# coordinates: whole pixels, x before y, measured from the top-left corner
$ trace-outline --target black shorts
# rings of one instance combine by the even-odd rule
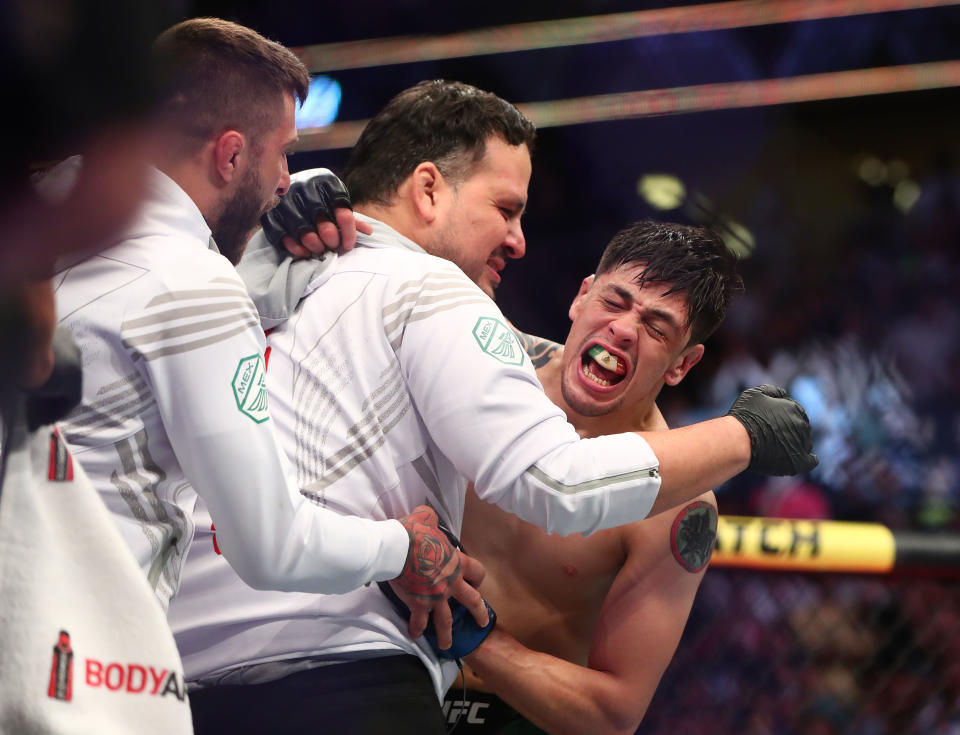
[[[445,735],[446,729],[434,688],[427,670],[418,658],[408,655],[398,655],[319,667],[298,672],[277,680],[260,684],[213,686],[191,691],[190,698],[196,735],[303,735],[308,732],[352,735],[404,734],[409,735]]]
[[[542,730],[532,723],[494,694],[459,688],[455,685],[448,691],[443,704],[443,712],[448,729],[456,723],[455,735],[547,735]]]

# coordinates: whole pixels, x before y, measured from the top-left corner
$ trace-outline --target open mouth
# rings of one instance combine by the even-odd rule
[[[589,379],[599,385],[605,387],[614,386],[623,380],[627,371],[626,364],[624,360],[612,354],[599,344],[594,344],[581,355],[582,373]]]
[[[498,273],[504,269],[506,263],[504,259],[500,257],[496,256],[492,256],[486,261],[486,265],[496,272]]]
[[[493,286],[495,287],[499,285],[501,281],[500,270],[501,272],[506,264],[501,260],[496,258],[491,258],[486,261],[484,268],[484,271],[488,280],[491,281]]]

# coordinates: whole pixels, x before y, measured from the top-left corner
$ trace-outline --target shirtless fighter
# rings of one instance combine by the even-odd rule
[[[622,530],[562,538],[548,535],[502,514],[475,497],[466,497],[465,546],[473,554],[486,557],[491,573],[480,589],[499,613],[499,624],[477,650],[465,656],[466,669],[473,669],[468,696],[459,684],[452,686],[443,710],[448,726],[467,732],[537,733],[535,722],[551,732],[635,732],[680,637],[711,549],[716,528],[716,503],[711,492]],[[664,383],[676,385],[703,355],[703,341],[722,319],[730,294],[740,286],[731,257],[715,235],[700,228],[641,223],[615,237],[594,276],[585,280],[570,312],[574,322],[565,349],[543,340],[528,339],[527,349],[547,394],[585,438],[634,429],[667,429],[654,401]],[[312,206],[298,215],[294,205],[280,228],[291,236],[310,226]],[[317,220],[331,220],[322,195],[316,205]],[[294,204],[310,191],[310,184],[290,201]],[[508,705],[482,690],[499,692]],[[531,585],[531,592],[517,591],[520,585]]]
[[[623,733],[634,733],[678,644],[713,547],[717,518],[715,494],[708,492],[686,505],[629,525],[598,532],[588,537],[550,535],[468,492],[462,539],[466,549],[484,562],[488,573],[480,590],[499,615],[499,625],[465,662],[466,692],[455,683],[443,703],[447,721],[465,733]],[[718,237],[707,229],[646,221],[619,232],[605,250],[595,276],[585,278],[569,312],[573,324],[564,346],[530,337],[524,340],[545,390],[584,438],[633,430],[667,429],[654,400],[664,384],[676,386],[703,355],[704,341],[721,322],[731,294],[741,286],[733,258]]]

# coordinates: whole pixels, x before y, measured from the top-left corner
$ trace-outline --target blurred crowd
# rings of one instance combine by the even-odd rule
[[[768,382],[786,386],[804,405],[813,423],[820,465],[809,477],[780,480],[743,475],[718,492],[721,513],[873,521],[898,529],[958,530],[960,521],[960,304],[955,289],[960,280],[957,244],[960,240],[960,171],[953,161],[944,159],[936,173],[921,182],[921,195],[906,214],[895,207],[888,188],[863,190],[871,203],[827,257],[794,254],[779,261],[744,262],[746,293],[734,304],[713,346],[713,367],[690,377],[695,383],[687,393],[667,394],[664,410],[671,425],[686,424],[717,413],[745,386]]]
[[[960,650],[955,631],[960,629],[960,588],[936,580],[905,577],[898,579],[843,576],[783,574],[711,569],[704,579],[683,640],[640,729],[638,735],[736,733],[750,735],[955,735],[960,732]]]
[[[954,288],[960,281],[960,169],[946,158],[937,173],[921,183],[921,196],[906,214],[894,208],[888,190],[870,190],[869,212],[846,233],[835,257],[789,260],[776,267],[745,262],[747,291],[733,307],[714,345],[715,363],[688,392],[669,395],[664,410],[672,424],[688,423],[718,411],[743,385],[770,382],[786,385],[805,407],[813,424],[820,467],[804,478],[739,477],[718,491],[720,513],[880,522],[896,530],[960,531],[960,304]],[[682,642],[640,730],[640,734],[741,732],[753,735],[955,735],[960,732],[960,656],[956,633],[960,628],[960,586],[954,581],[904,575],[898,578],[746,572],[714,567],[705,577]]]

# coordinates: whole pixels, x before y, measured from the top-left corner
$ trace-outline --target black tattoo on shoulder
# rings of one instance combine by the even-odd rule
[[[717,511],[711,504],[704,501],[695,501],[682,509],[677,515],[672,525],[670,537],[671,546],[674,557],[681,566],[689,572],[696,573],[702,570],[709,563],[715,543],[718,521]]]
[[[530,358],[535,369],[538,369],[548,363],[553,356],[562,346],[558,343],[542,338],[515,330],[516,333],[524,349]]]

